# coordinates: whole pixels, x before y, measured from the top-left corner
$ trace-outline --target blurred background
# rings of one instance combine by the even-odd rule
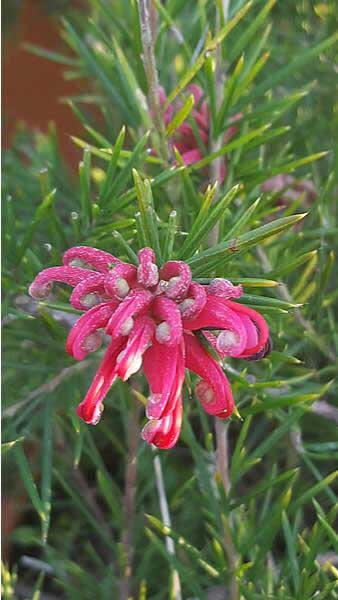
[[[76,8],[86,9],[86,0],[4,0],[2,4],[3,35],[2,50],[2,73],[3,77],[2,106],[3,129],[2,134],[3,146],[9,148],[16,128],[38,129],[46,133],[51,122],[55,123],[58,138],[62,153],[67,163],[74,168],[80,158],[80,153],[70,139],[70,134],[77,135],[82,129],[78,120],[63,98],[72,95],[76,96],[81,90],[81,85],[78,81],[66,80],[63,74],[64,66],[28,51],[26,44],[32,44],[53,51],[61,51],[65,46],[60,35],[60,28],[57,21],[58,17],[69,14]],[[44,82],[43,95],[41,91],[41,82]]]
[[[107,71],[122,99],[122,108],[117,106],[107,91],[100,88],[101,82],[92,78],[83,58],[78,71],[84,78],[71,76],[72,67],[38,55],[31,47],[47,48],[51,59],[59,53],[70,58],[72,50],[62,37],[60,17],[74,17],[84,38],[86,29],[84,14],[106,2],[91,0],[89,9],[86,0],[2,0],[3,148],[15,147],[8,155],[8,189],[16,201],[16,230],[26,243],[25,226],[33,220],[40,196],[38,173],[48,164],[53,187],[58,187],[58,210],[68,238],[92,244],[90,228],[82,238],[69,216],[82,212],[76,171],[84,152],[69,136],[84,137],[84,127],[64,98],[83,98],[88,91],[99,89],[98,103],[78,103],[93,115],[97,131],[113,143],[121,125],[127,122],[122,110],[129,108],[121,92],[122,84],[107,59]],[[48,563],[42,564],[48,585],[41,598],[110,598],[110,546],[105,546],[107,516],[117,530],[114,546],[123,573],[124,561],[121,542],[124,470],[129,418],[141,419],[140,413],[133,415],[124,384],[117,388],[118,402],[107,410],[100,432],[79,425],[73,409],[86,386],[88,377],[79,373],[62,387],[55,401],[55,466],[63,476],[53,482],[53,525],[47,551],[57,577],[49,582]],[[279,266],[279,255],[292,261],[292,255],[319,250],[319,261],[313,263],[303,282],[307,290],[315,279],[315,290],[306,305],[307,316],[318,328],[318,347],[295,322],[293,316],[275,316],[277,359],[283,359],[280,349],[297,357],[298,362],[287,364],[277,375],[281,380],[294,377],[296,387],[303,377],[305,382],[298,394],[322,393],[322,387],[336,375],[336,362],[326,355],[334,342],[334,294],[330,248],[337,234],[332,186],[325,191],[330,172],[337,163],[334,147],[337,131],[338,114],[332,65],[334,50],[330,48],[292,73],[276,90],[281,96],[312,82],[313,92],[289,112],[282,123],[291,126],[289,143],[266,151],[268,159],[292,152],[297,157],[325,150],[330,150],[328,157],[304,169],[323,193],[306,232],[299,235],[298,246],[290,244],[271,252],[272,261]],[[250,516],[240,513],[242,499],[278,465],[286,469],[302,467],[300,482],[295,497],[326,477],[335,466],[333,457],[337,449],[335,419],[307,413],[302,421],[303,430],[294,430],[295,449],[287,433],[280,444],[274,444],[262,463],[241,480],[238,491],[239,545]],[[42,318],[26,320],[21,315],[9,335],[8,399],[9,409],[53,376],[74,363],[64,352],[65,326]],[[209,504],[204,513],[197,485],[201,456],[209,466],[211,454],[205,421],[193,421],[202,450],[194,456],[188,444],[179,446],[171,456],[164,455],[166,485],[178,529],[193,544],[202,549],[202,556],[220,562],[217,544],[210,544],[204,530],[210,515]],[[10,456],[6,475],[8,488],[3,496],[3,560],[14,570],[19,564],[19,598],[33,598],[35,576],[40,572],[41,545],[38,515],[26,491],[14,459]],[[274,7],[271,16],[272,57],[267,70],[273,75],[281,66],[291,64],[298,51],[314,46],[333,33],[337,26],[337,2],[280,0]],[[168,598],[157,574],[168,567],[157,548],[147,554],[144,549],[150,538],[145,537],[144,512],[158,514],[151,453],[141,448],[139,458],[135,572],[134,581],[141,585],[145,577],[156,591],[151,598]],[[14,299],[27,293],[27,285],[42,266],[58,264],[60,255],[66,246],[62,238],[53,244],[48,228],[43,223],[34,243],[28,247],[25,266],[10,265],[7,278],[10,314]],[[114,32],[135,71],[139,73],[139,59],[130,41],[133,35],[130,7],[137,3],[127,0],[107,0],[114,12],[108,24],[105,13],[96,19],[100,26]],[[38,404],[18,428],[20,438],[27,433],[24,449],[33,477],[39,479],[42,450],[40,408]],[[251,449],[283,425],[286,415],[283,411],[280,417],[274,413],[255,417],[250,437]],[[173,84],[168,65],[181,66],[182,56],[176,57],[177,39],[168,35],[170,54],[166,46],[160,47],[160,75],[169,91]],[[294,577],[281,528],[279,524],[275,555],[285,561],[285,582]],[[184,0],[161,3],[170,6],[183,32],[189,20]],[[268,366],[249,366],[252,373],[257,368],[262,378],[276,377],[273,362]],[[242,422],[231,425],[230,447],[232,452],[242,430]],[[315,519],[315,512],[309,497],[304,528],[309,532]],[[338,491],[325,490],[322,504],[328,513]],[[102,243],[105,249],[110,249],[112,225],[108,216],[104,224],[108,232]],[[31,132],[53,133],[49,139],[30,140]],[[259,496],[258,505],[273,516],[267,493],[264,504]],[[194,48],[199,31],[195,22],[189,42]],[[298,514],[291,528],[295,540],[300,530]],[[298,271],[289,277],[289,285],[297,287],[300,276]],[[325,553],[330,546],[319,538],[317,552]],[[280,600],[295,600],[290,583],[291,594],[281,591]],[[250,527],[256,536],[256,514],[252,512]],[[251,403],[254,395],[251,388],[241,393]],[[261,561],[257,559],[255,572],[260,586]],[[102,576],[101,594],[95,595],[96,580]],[[307,386],[308,368],[312,370],[315,383]],[[335,388],[328,388],[331,402],[336,401]],[[323,299],[324,276],[328,282],[327,298]],[[108,466],[109,479],[103,477],[103,460]],[[200,0],[195,2],[202,10],[211,3]],[[305,441],[297,455],[297,445],[302,433]],[[54,155],[53,134],[61,148]],[[224,598],[224,586],[218,597],[216,589],[210,598]],[[201,585],[214,588],[206,575]],[[295,203],[296,213],[309,206]],[[96,51],[94,40],[87,40],[88,47]],[[80,513],[83,497],[85,506],[88,514]],[[85,595],[76,591],[79,585],[87,590]],[[94,173],[102,176],[103,162]],[[319,586],[324,583],[324,574],[319,572]],[[267,596],[258,594],[253,599],[266,600]],[[80,455],[82,470],[75,468]],[[160,205],[168,200],[160,195]],[[252,162],[253,173],[259,162]],[[270,547],[267,543],[267,554],[270,561]],[[108,591],[104,594],[105,576]],[[242,553],[247,561],[251,554]],[[302,574],[302,563],[296,566]]]

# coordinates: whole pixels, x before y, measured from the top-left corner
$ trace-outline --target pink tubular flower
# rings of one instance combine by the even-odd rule
[[[195,122],[196,128],[198,132],[199,140],[197,140],[192,127],[186,120],[178,127],[171,140],[172,146],[176,148],[179,152],[185,165],[188,166],[197,162],[203,158],[201,147],[208,149],[210,132],[210,117],[207,104],[203,99],[203,92],[201,88],[195,84],[191,84],[186,90],[194,96],[195,106],[191,113],[191,117]],[[174,105],[170,105],[165,109],[163,117],[165,125],[169,123],[173,117],[176,108],[180,108],[179,102]],[[227,144],[236,134],[238,130],[237,126],[233,125],[226,130],[224,134],[224,144]],[[163,107],[166,101],[166,95],[164,89],[160,86],[159,93],[160,102]],[[225,179],[227,172],[225,159],[221,169],[221,182]],[[243,114],[239,113],[232,118],[233,123],[241,118]]]
[[[75,247],[64,253],[64,266],[46,269],[38,274],[28,290],[33,297],[39,299],[47,297],[54,281],[69,284],[74,288],[69,301],[75,308],[85,311],[75,324],[68,335],[66,351],[79,361],[101,346],[101,329],[110,337],[110,342],[86,396],[77,409],[78,415],[88,423],[98,424],[103,408],[103,400],[117,377],[125,381],[142,367],[149,384],[150,391],[146,409],[147,422],[141,434],[145,441],[163,449],[174,447],[180,432],[183,412],[182,391],[186,367],[198,375],[200,380],[195,389],[195,396],[208,414],[223,418],[230,418],[234,405],[230,384],[221,367],[221,360],[227,356],[255,360],[262,358],[270,351],[269,331],[266,321],[258,312],[236,301],[242,294],[242,288],[225,279],[215,279],[207,286],[194,282],[188,265],[182,261],[169,261],[158,269],[154,252],[149,248],[140,249],[138,267],[123,262],[108,253],[89,247]],[[208,345],[213,347],[220,360],[216,360],[208,351]]]

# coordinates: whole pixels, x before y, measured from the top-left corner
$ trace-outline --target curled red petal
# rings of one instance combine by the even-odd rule
[[[144,248],[139,251],[138,256],[139,262],[139,266],[137,270],[137,279],[140,285],[147,287],[152,287],[158,284],[159,277],[158,268],[155,263],[156,259],[154,251],[150,248]]]
[[[123,330],[123,327],[128,319],[135,317],[145,310],[150,304],[152,302],[153,296],[149,291],[136,289],[131,291],[125,299],[121,302],[111,318],[107,326],[106,333],[114,337],[119,336]]]
[[[48,268],[40,272],[29,287],[29,294],[34,298],[39,299],[46,298],[50,293],[53,282],[65,283],[72,286],[76,286],[83,280],[94,274],[94,272],[89,270],[78,267],[70,267],[61,266],[57,267]]]
[[[162,290],[166,296],[172,299],[179,300],[184,299],[191,284],[192,278],[190,267],[184,261],[169,261],[163,265],[160,271],[160,276],[161,280],[159,285],[162,286]]]
[[[117,305],[116,301],[107,303],[102,303],[89,310],[79,318],[69,333],[66,344],[66,351],[78,360],[83,360],[90,351],[85,345],[86,339],[98,329],[105,327],[109,320]]]
[[[156,339],[160,342],[167,345],[176,345],[182,336],[182,324],[181,315],[176,303],[172,300],[163,296],[157,296],[153,302],[152,307],[152,312],[155,318],[168,325],[168,331],[167,336],[162,339],[157,334]]]
[[[104,275],[96,273],[84,279],[77,284],[72,293],[70,298],[70,302],[73,307],[79,310],[87,310],[100,302],[100,297],[105,293],[104,282]]]
[[[116,299],[120,300],[126,297],[129,292],[131,287],[136,281],[136,275],[137,271],[135,266],[125,263],[120,263],[112,269],[108,273],[105,278],[105,288],[107,295]]]
[[[180,303],[179,308],[182,318],[189,319],[195,318],[198,316],[205,306],[207,301],[207,295],[204,286],[195,282],[192,282],[188,290],[187,294],[187,298]]]
[[[269,338],[269,328],[266,321],[261,314],[251,308],[239,303],[234,302],[230,300],[224,300],[225,304],[238,315],[241,316],[245,315],[250,318],[253,322],[257,329],[258,335],[258,339],[256,345],[246,349],[238,356],[241,358],[245,358],[256,355],[258,353],[263,350],[267,343]]]
[[[214,278],[211,282],[207,287],[207,294],[217,296],[227,299],[232,298],[237,298],[241,297],[243,293],[243,289],[241,285],[233,285],[231,281],[223,278]]]
[[[202,381],[195,387],[196,396],[206,412],[216,416],[220,415],[230,417],[233,411],[234,403],[231,388],[227,378],[220,366],[210,355],[193,334],[186,333],[184,337],[186,357],[186,367],[201,377]]]
[[[82,264],[87,265],[101,272],[106,272],[110,270],[114,264],[118,264],[121,263],[120,259],[109,253],[95,248],[84,246],[77,246],[66,251],[63,256],[63,263],[66,265],[78,265],[82,266]]]
[[[229,344],[224,343],[225,353],[230,356],[236,357],[242,355],[247,346],[247,336],[246,329],[239,315],[227,305],[228,301],[216,296],[208,296],[207,301],[203,309],[196,318],[190,319],[183,319],[183,325],[184,329],[192,331],[196,330],[215,329],[221,329],[227,331],[232,334],[232,338],[229,334]],[[231,304],[239,305],[229,302]]]

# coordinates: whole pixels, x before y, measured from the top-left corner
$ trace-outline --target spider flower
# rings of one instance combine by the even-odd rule
[[[182,390],[186,368],[198,375],[200,379],[195,388],[195,396],[207,413],[223,419],[231,417],[234,403],[230,384],[219,363],[227,356],[253,360],[263,358],[270,350],[268,326],[263,317],[256,311],[238,302],[242,294],[242,288],[225,279],[215,279],[207,286],[193,281],[189,266],[184,261],[170,261],[158,268],[153,250],[149,248],[142,248],[138,254],[138,266],[125,263],[109,253],[90,247],[81,246],[69,249],[63,256],[63,266],[48,268],[39,273],[29,288],[31,296],[39,300],[48,296],[53,282],[67,283],[74,288],[69,300],[73,307],[84,312],[72,328],[67,338],[66,349],[76,360],[81,360],[101,346],[103,331],[108,336],[109,344],[87,393],[77,410],[79,416],[88,423],[98,424],[103,408],[103,400],[116,379],[127,380],[142,368],[149,384],[149,395],[146,408],[147,422],[141,434],[144,440],[162,449],[174,447],[180,433],[182,418]]]
[[[210,133],[210,116],[207,104],[203,99],[203,90],[195,84],[191,84],[187,89],[194,97],[195,107],[191,113],[191,117],[194,122],[194,129],[188,121],[184,121],[176,130],[171,140],[171,145],[177,149],[182,157],[183,163],[187,166],[199,162],[203,157],[202,151],[204,146],[208,150]],[[165,125],[169,123],[173,117],[176,108],[180,108],[180,102],[175,105],[171,104],[164,110],[163,116]],[[233,125],[225,131],[223,140],[224,144],[228,143],[238,130],[237,125]],[[164,89],[160,86],[159,91],[160,102],[163,107],[167,99]],[[221,166],[221,182],[225,179],[227,172],[225,158]],[[232,118],[233,123],[241,118],[243,114],[239,113]],[[197,130],[198,141],[195,134]]]

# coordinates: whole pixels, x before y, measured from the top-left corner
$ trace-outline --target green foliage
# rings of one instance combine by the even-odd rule
[[[30,52],[64,64],[66,77],[85,79],[87,89],[67,101],[83,126],[83,135],[72,140],[84,153],[76,175],[62,161],[53,127],[47,135],[19,129],[12,147],[4,156],[3,196],[5,385],[3,438],[8,497],[23,496],[27,510],[12,535],[13,563],[19,562],[19,579],[30,586],[32,599],[41,597],[45,589],[62,598],[128,598],[151,599],[178,598],[177,579],[184,598],[211,598],[217,589],[232,600],[337,598],[337,472],[332,458],[338,451],[336,394],[337,353],[335,272],[337,161],[333,132],[338,120],[333,91],[336,11],[334,0],[323,3],[231,0],[227,16],[218,0],[153,2],[157,15],[155,51],[160,82],[167,91],[166,107],[176,99],[177,109],[163,132],[170,151],[172,138],[184,120],[193,125],[194,99],[186,85],[193,82],[201,86],[210,110],[209,146],[197,139],[202,159],[187,167],[178,152],[168,160],[154,152],[156,137],[143,64],[137,2],[90,0],[89,15],[74,11],[60,26],[70,54],[29,47]],[[161,264],[172,257],[187,260],[196,279],[206,284],[216,275],[244,285],[243,303],[257,308],[268,320],[275,350],[259,364],[229,360],[223,365],[230,379],[240,418],[234,417],[226,428],[229,443],[228,488],[217,470],[213,419],[202,412],[193,399],[193,383],[187,376],[184,397],[185,413],[181,441],[175,449],[159,454],[129,435],[135,424],[141,429],[147,386],[139,374],[131,385],[117,381],[107,398],[104,418],[94,430],[79,421],[74,408],[86,392],[100,358],[97,353],[76,366],[64,350],[66,335],[78,312],[68,305],[69,292],[58,287],[47,301],[37,303],[27,296],[27,286],[42,268],[58,265],[65,249],[79,244],[99,247],[137,265],[137,249],[150,244]],[[312,203],[301,193],[284,207],[275,202],[281,194],[262,191],[261,184],[272,176],[291,173],[298,180],[311,179],[318,191]],[[4,566],[3,598],[13,598],[17,568]],[[161,463],[172,525],[164,522],[161,483],[158,467]],[[27,554],[42,561],[21,572],[20,557]],[[226,177],[216,183],[217,160],[226,163]],[[225,136],[236,115],[238,131],[231,140]],[[135,463],[138,477],[133,481],[130,468]]]

